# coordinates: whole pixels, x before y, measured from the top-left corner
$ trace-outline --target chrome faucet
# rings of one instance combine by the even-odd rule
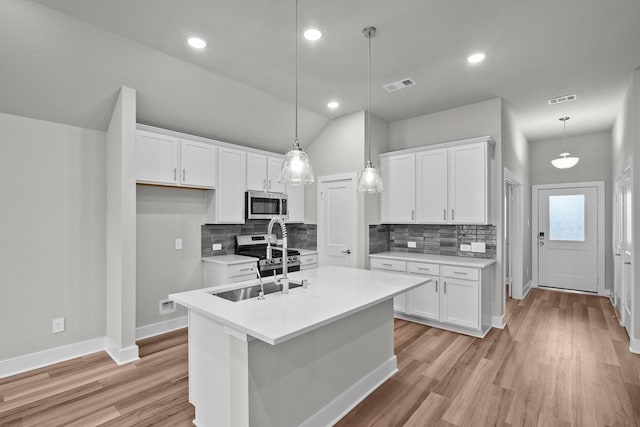
[[[282,231],[283,253],[282,252],[283,267],[283,271],[281,279],[275,281],[282,284],[282,293],[286,295],[289,291],[289,280],[287,276],[288,263],[287,242],[287,229],[285,223],[281,217],[275,216],[269,221],[267,234],[269,236],[267,244],[267,252],[266,256],[268,260],[272,259],[271,236],[274,224],[277,223],[279,224]]]

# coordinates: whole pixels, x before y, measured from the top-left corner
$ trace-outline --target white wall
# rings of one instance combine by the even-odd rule
[[[186,315],[186,310],[179,305],[176,312],[160,316],[159,311],[159,300],[167,298],[167,294],[195,289],[202,287],[201,247],[201,226],[204,221],[204,210],[203,191],[186,189],[137,185],[136,241],[137,259],[136,282],[136,327],[146,326]],[[175,250],[175,241],[179,237],[183,242],[183,250]]]
[[[605,181],[605,287],[613,290],[613,262],[612,237],[612,200],[614,183],[611,179],[612,151],[611,134],[608,132],[567,137],[567,150],[580,158],[579,163],[573,168],[562,170],[552,167],[551,160],[557,158],[559,153],[563,152],[563,138],[530,143],[531,165],[531,185],[601,181]]]
[[[136,185],[135,180],[136,96],[135,90],[122,86],[107,133],[106,162],[107,179],[106,256],[106,269],[107,350],[111,357],[119,363],[137,359],[138,351],[135,342],[136,278]]]
[[[612,132],[612,183],[622,172],[627,163],[631,164],[632,174],[632,192],[633,204],[632,208],[633,224],[633,258],[632,262],[633,276],[631,334],[632,343],[636,352],[640,352],[640,268],[635,267],[640,265],[640,251],[636,249],[636,242],[640,241],[640,228],[634,225],[638,223],[637,216],[640,211],[640,158],[638,154],[640,147],[640,70],[635,70],[631,76],[620,113],[614,125]]]
[[[4,114],[0,114],[0,157],[4,161],[0,171],[0,197],[3,202],[0,211],[0,299],[0,360],[103,336],[105,335],[105,274],[106,172],[105,168],[106,134],[102,132]],[[64,317],[66,329],[63,333],[51,334],[51,320],[58,317]]]
[[[524,288],[532,278],[531,261],[531,195],[530,172],[530,153],[529,144],[523,133],[517,126],[515,119],[507,106],[503,104],[502,111],[502,135],[503,157],[503,166],[507,168],[519,178],[522,184],[520,189],[522,200],[523,217],[520,226],[523,233],[522,252],[523,259],[522,278],[522,284]]]
[[[504,298],[501,273],[502,269],[503,211],[503,199],[502,124],[502,102],[500,98],[490,100],[464,106],[457,108],[400,121],[390,123],[390,136],[389,149],[393,151],[482,136],[491,136],[496,143],[494,153],[492,183],[492,224],[496,226],[496,281],[494,291],[493,316],[498,317],[502,316]]]

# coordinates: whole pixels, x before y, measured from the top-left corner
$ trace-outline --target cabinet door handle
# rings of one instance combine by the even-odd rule
[[[176,181],[177,179],[177,168],[174,168],[173,171],[173,180]]]
[[[617,253],[613,255],[617,256],[621,256],[621,254],[619,253]]]
[[[184,182],[186,179],[186,169],[183,168],[182,171],[182,181]]]
[[[438,293],[438,280],[436,280],[435,283],[435,292]]]
[[[455,220],[454,209],[452,209],[452,221],[454,221]]]
[[[267,190],[267,180],[265,179],[263,179],[263,189]]]
[[[443,282],[444,286],[444,292],[446,295],[446,281]]]
[[[268,188],[270,191],[272,184],[271,179],[269,179],[268,184]]]
[[[412,220],[415,220],[415,210],[412,210],[411,212],[411,216]]]
[[[446,221],[447,219],[447,211],[445,208],[443,211],[443,220]]]
[[[631,264],[630,260],[629,262],[624,262],[625,265],[631,265]]]

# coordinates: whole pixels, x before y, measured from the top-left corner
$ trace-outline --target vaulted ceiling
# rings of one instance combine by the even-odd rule
[[[557,118],[564,115],[573,117],[567,128],[571,135],[611,129],[632,70],[640,66],[640,2],[636,0],[535,0],[402,0],[299,0],[299,30],[314,24],[323,31],[324,37],[315,43],[299,38],[301,129],[303,138],[312,138],[329,119],[366,108],[367,44],[361,28],[373,24],[379,30],[372,42],[372,113],[390,122],[499,97],[509,106],[529,141],[557,137],[563,130]],[[138,89],[138,120],[143,122],[283,151],[291,141],[294,97],[295,7],[294,0],[99,0],[4,0],[0,6],[0,69],[2,73],[0,111],[95,128],[104,127],[117,89],[122,83]],[[382,85],[407,77],[414,79],[417,85],[391,93],[384,90]],[[198,52],[186,46],[185,37],[190,34],[202,35],[210,45]],[[576,93],[576,102],[548,106],[548,98]],[[488,57],[482,64],[468,65],[465,57],[476,51],[485,51]],[[340,102],[340,108],[330,112],[325,104],[334,99]]]

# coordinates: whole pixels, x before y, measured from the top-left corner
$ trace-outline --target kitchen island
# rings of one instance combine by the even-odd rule
[[[288,274],[291,280],[309,280],[308,288],[294,288],[287,295],[279,292],[267,295],[264,300],[252,299],[232,302],[211,294],[226,289],[219,287],[202,289],[170,295],[171,299],[189,309],[189,399],[196,409],[195,425],[201,427],[224,426],[325,426],[333,424],[370,393],[397,371],[393,345],[393,297],[426,283],[428,278],[334,266],[327,266]],[[228,285],[226,290],[253,285],[253,281]]]

